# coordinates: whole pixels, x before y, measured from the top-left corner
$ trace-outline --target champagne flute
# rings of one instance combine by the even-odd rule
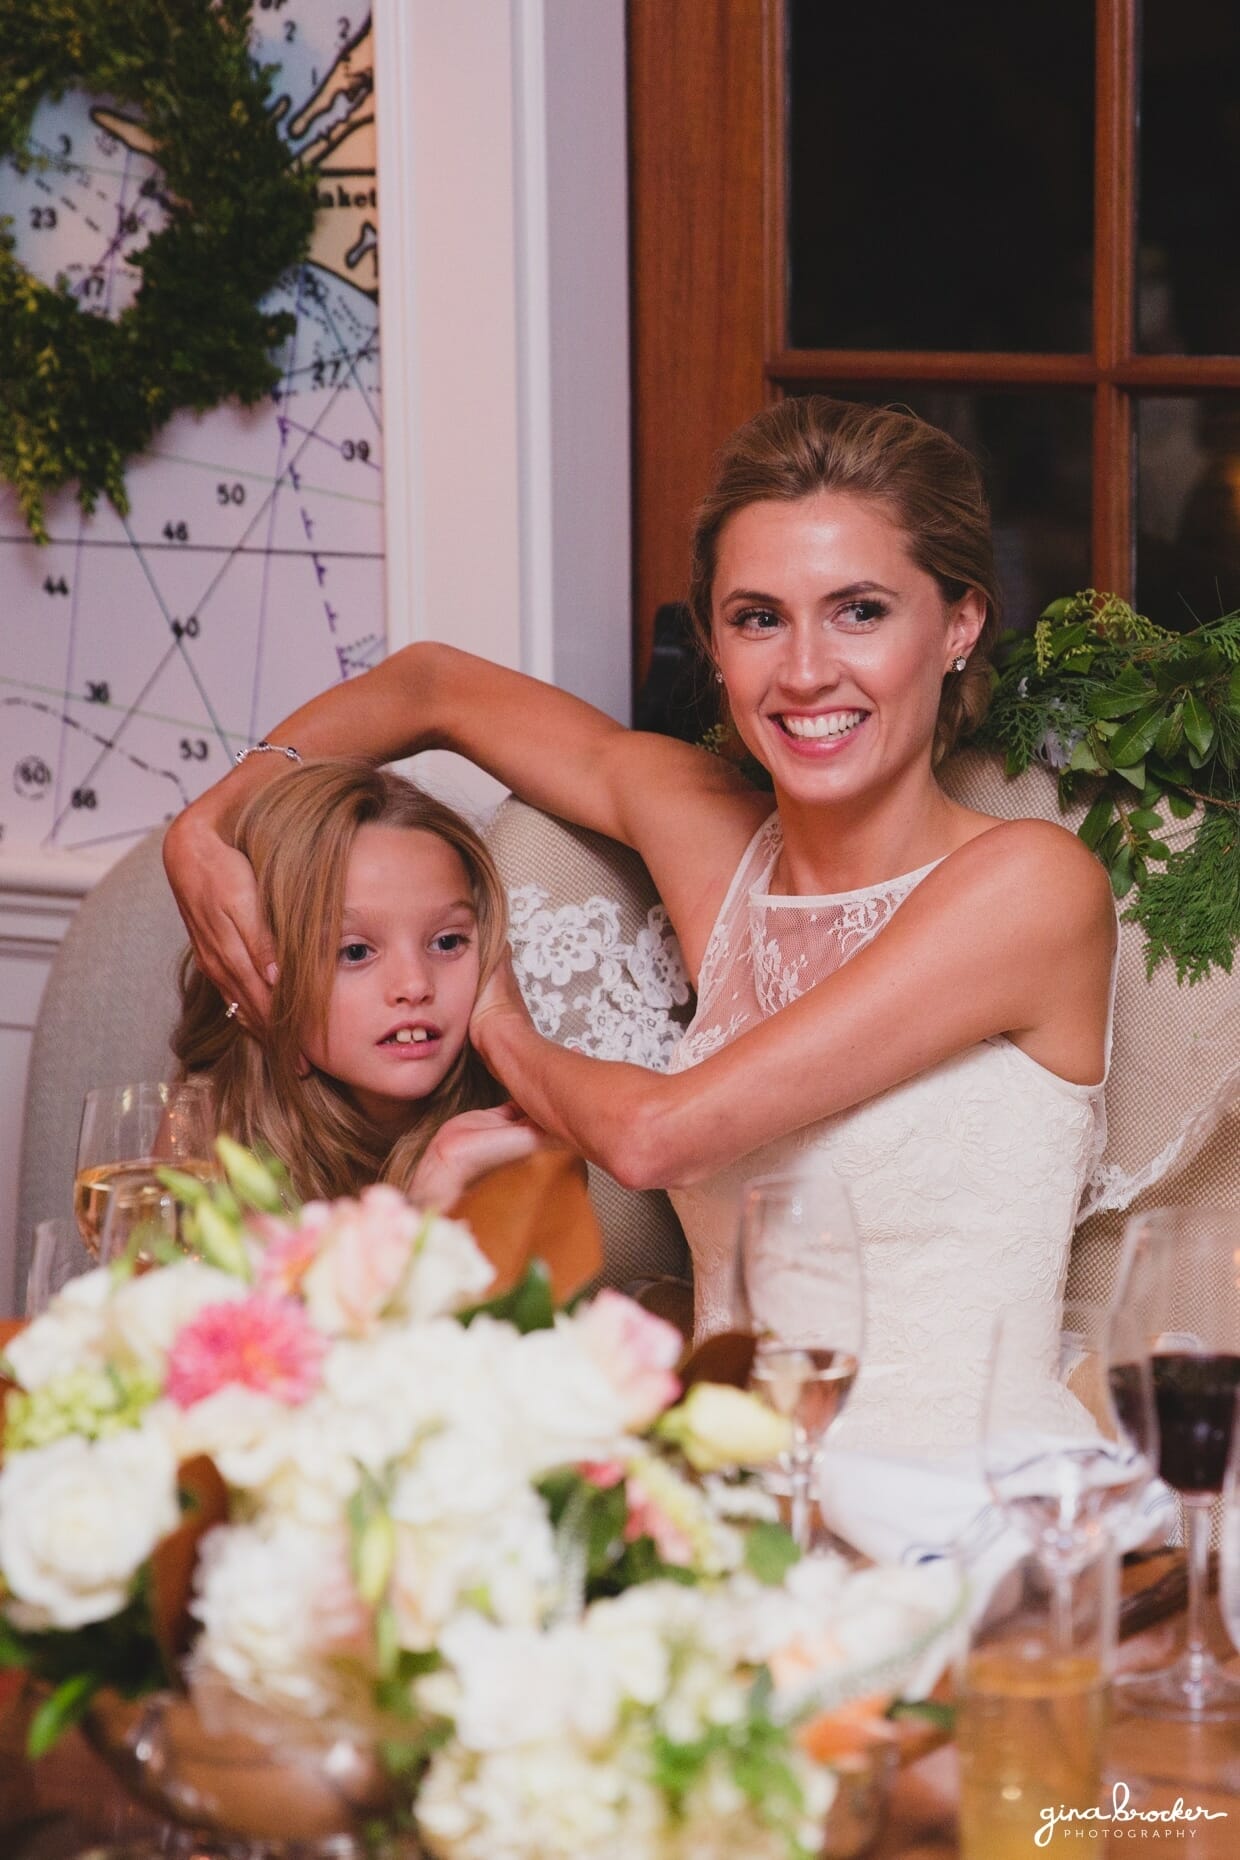
[[[810,1482],[814,1461],[825,1435],[846,1400],[858,1371],[863,1343],[864,1299],[860,1246],[853,1211],[843,1186],[828,1172],[763,1177],[747,1184],[742,1206],[739,1259],[744,1300],[756,1344],[750,1384],[772,1408],[794,1424],[790,1456],[792,1533],[803,1553],[810,1545]]]
[[[1240,1720],[1240,1683],[1225,1672],[1209,1649],[1203,1622],[1212,1505],[1222,1489],[1235,1429],[1240,1373],[1240,1213],[1180,1206],[1136,1215],[1128,1224],[1114,1302],[1114,1311],[1130,1314],[1136,1343],[1149,1359],[1160,1434],[1159,1470],[1164,1481],[1179,1492],[1183,1505],[1188,1566],[1188,1619],[1184,1650],[1169,1667],[1124,1678],[1124,1697],[1136,1710],[1190,1722]]]
[[[86,1094],[79,1138],[74,1196],[75,1217],[87,1248],[97,1257],[105,1224],[113,1252],[123,1251],[131,1234],[144,1224],[177,1235],[177,1219],[172,1199],[155,1172],[169,1166],[201,1180],[217,1179],[220,1171],[213,1152],[215,1125],[211,1092],[205,1079],[176,1082],[150,1082],[98,1088]]]

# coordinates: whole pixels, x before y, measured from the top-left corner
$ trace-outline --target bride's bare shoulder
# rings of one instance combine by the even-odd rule
[[[1057,916],[1069,932],[1079,934],[1088,922],[1114,927],[1114,904],[1109,880],[1103,865],[1071,830],[1054,822],[1036,818],[1003,819],[974,813],[969,816],[968,833],[940,869],[944,883],[977,895],[979,903],[1011,904],[1035,917]]]

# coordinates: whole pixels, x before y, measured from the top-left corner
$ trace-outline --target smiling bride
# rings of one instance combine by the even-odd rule
[[[1030,1318],[1029,1425],[1060,1429],[1070,1421],[1056,1377],[1060,1311],[1069,1245],[1083,1188],[1100,1152],[1117,925],[1106,872],[1070,832],[1042,821],[996,821],[949,799],[935,766],[985,708],[998,612],[987,506],[976,462],[946,434],[904,413],[811,396],[772,406],[727,442],[695,525],[690,590],[693,617],[736,734],[771,777],[774,805],[719,758],[666,738],[635,734],[563,692],[438,644],[416,644],[295,713],[272,736],[305,755],[360,753],[381,761],[440,746],[468,755],[531,803],[633,846],[645,861],[677,931],[698,992],[697,1013],[666,1074],[589,1058],[540,1038],[508,970],[497,971],[475,1008],[471,1035],[487,1064],[529,1116],[630,1185],[670,1187],[693,1253],[698,1336],[727,1323],[739,1184],[793,1162],[825,1161],[849,1187],[864,1247],[868,1308],[866,1365],[835,1436],[850,1447],[936,1454],[975,1443],[995,1314],[1018,1302]],[[281,755],[252,755],[169,829],[165,861],[204,972],[256,1022],[267,1013],[269,952],[247,863],[231,842],[243,803],[289,765]]]

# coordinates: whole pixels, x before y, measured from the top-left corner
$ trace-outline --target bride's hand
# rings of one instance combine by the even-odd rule
[[[165,869],[199,966],[228,1002],[239,1002],[242,1021],[250,1027],[262,1026],[268,1015],[274,971],[274,949],[259,909],[256,884],[250,863],[191,807],[171,824],[165,837],[163,852]]]
[[[519,1160],[553,1144],[547,1134],[525,1117],[517,1105],[508,1102],[495,1107],[462,1113],[448,1120],[438,1130],[420,1160],[409,1189],[414,1200],[449,1210],[473,1183],[503,1164]]]
[[[470,1040],[485,1058],[485,1038],[487,1029],[496,1019],[514,1016],[528,1027],[532,1024],[513,969],[510,954],[505,950],[478,995],[471,1015]]]

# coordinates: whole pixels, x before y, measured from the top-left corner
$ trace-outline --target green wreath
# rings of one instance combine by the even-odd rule
[[[82,508],[90,512],[103,492],[122,513],[128,508],[123,469],[177,409],[206,410],[228,398],[252,405],[271,390],[279,375],[269,353],[294,328],[291,315],[263,313],[259,302],[308,249],[316,212],[314,178],[293,168],[269,100],[274,69],[257,65],[249,52],[250,0],[0,0],[0,152],[25,169],[38,163],[28,144],[37,103],[78,88],[136,110],[162,167],[165,225],[132,260],[142,275],[134,303],[116,321],[83,311],[64,277],[47,287],[16,261],[9,220],[0,223],[0,472],[13,486],[35,539],[45,542],[44,497],[75,479]]]

